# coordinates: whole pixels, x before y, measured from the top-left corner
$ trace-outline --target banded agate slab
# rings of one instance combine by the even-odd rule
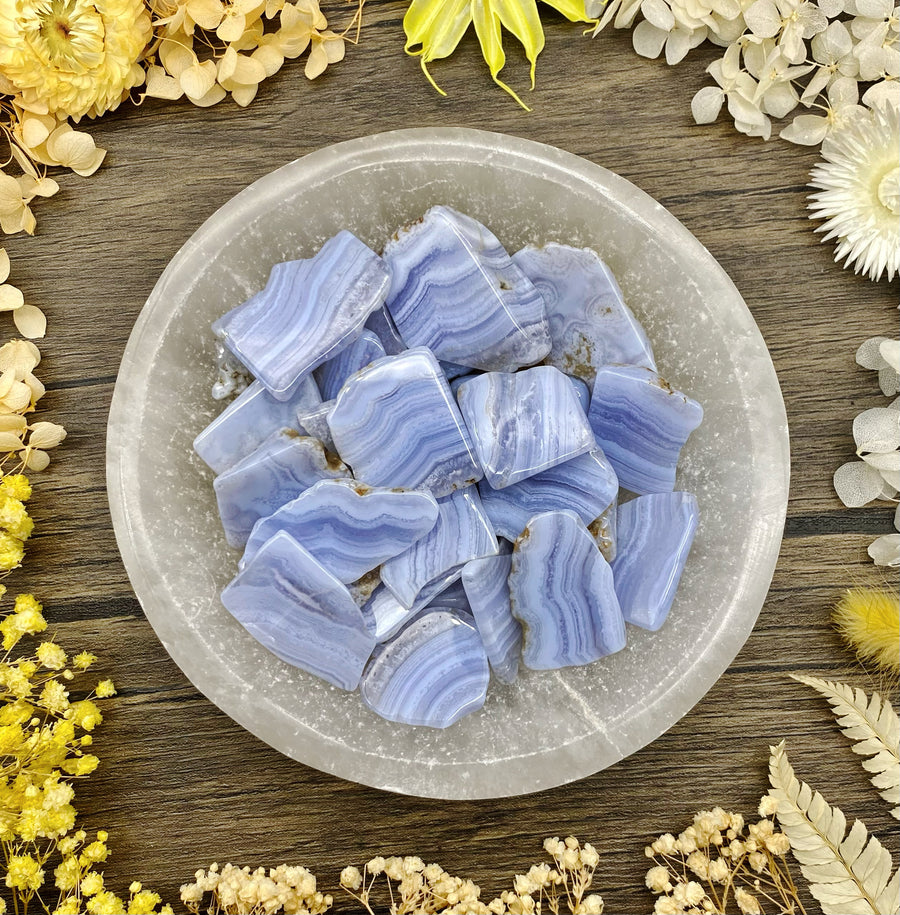
[[[324,400],[329,401],[335,398],[346,380],[353,374],[377,359],[386,356],[385,348],[376,334],[368,330],[363,330],[358,337],[338,354],[315,370],[314,376]]]
[[[349,479],[321,480],[255,525],[247,542],[242,563],[251,561],[256,552],[279,530],[285,530],[328,570],[344,583],[355,582],[390,558],[404,551],[434,527],[438,516],[438,505],[433,496],[424,491],[407,491],[373,488]]]
[[[495,236],[479,222],[444,205],[430,208],[420,220],[399,230],[386,245],[383,255],[392,276],[386,304],[402,339],[410,346],[427,346],[439,360],[489,371],[510,371],[539,362],[551,349],[543,299],[531,281],[517,267]]]
[[[250,634],[281,659],[305,670],[344,690],[354,690],[376,642],[365,626],[362,614],[344,585],[326,570],[286,532],[279,531],[261,547],[245,567],[221,594],[222,603]]]
[[[377,646],[360,682],[360,694],[365,705],[383,718],[404,724],[444,728],[482,707],[485,699],[489,678],[488,660],[471,617],[438,607],[422,613],[390,641]]]
[[[515,545],[509,582],[512,611],[522,624],[524,635],[522,661],[530,669],[550,669],[587,664],[624,648],[626,639],[624,620],[615,591],[612,571],[579,517],[570,511],[553,511],[533,517]]]

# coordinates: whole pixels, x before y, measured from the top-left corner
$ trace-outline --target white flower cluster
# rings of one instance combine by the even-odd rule
[[[900,105],[900,7],[892,0],[659,0],[587,0],[587,15],[600,18],[595,35],[611,22],[615,28],[632,28],[634,49],[643,56],[654,59],[664,53],[668,64],[675,64],[705,40],[726,48],[725,55],[707,68],[717,85],[701,88],[691,103],[696,123],[712,123],[725,103],[738,131],[770,139],[773,119],[784,119],[800,105],[818,113],[801,114],[779,132],[782,138],[799,144],[816,145],[835,127],[847,122],[865,106]],[[859,82],[869,84],[860,98]]]
[[[856,352],[856,361],[865,368],[878,371],[881,390],[887,396],[896,397],[889,406],[868,409],[859,414],[853,422],[853,435],[859,460],[843,464],[834,474],[834,486],[839,498],[847,507],[861,507],[875,500],[897,501],[900,488],[900,397],[894,396],[900,393],[900,341],[881,337],[873,337],[863,343]],[[900,533],[882,535],[869,546],[868,553],[878,566],[900,567]],[[894,526],[900,531],[900,503],[894,516]]]

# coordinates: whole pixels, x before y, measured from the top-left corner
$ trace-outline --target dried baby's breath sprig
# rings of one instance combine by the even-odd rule
[[[891,814],[900,820],[900,720],[889,702],[884,700],[876,692],[869,698],[860,688],[855,690],[847,684],[831,682],[808,676],[792,675],[794,679],[814,689],[826,698],[830,704],[844,735],[854,741],[852,748],[855,753],[868,757],[861,764],[872,776],[872,783],[888,803],[894,805]]]
[[[773,798],[764,795],[759,806],[760,820],[746,825],[743,815],[726,812],[721,806],[697,813],[691,825],[676,837],[667,832],[645,848],[645,855],[655,863],[647,872],[645,882],[648,889],[658,896],[654,909],[655,915],[678,915],[695,912],[718,913],[737,911],[750,915],[776,910],[782,913],[804,913],[785,857],[790,847],[787,836],[779,830],[774,816],[776,804]]]
[[[900,871],[891,872],[891,856],[875,836],[870,836],[865,825],[857,819],[847,834],[845,814],[838,807],[830,805],[821,794],[796,778],[783,742],[770,748],[769,776],[772,787],[771,795],[777,803],[777,815],[813,896],[819,901],[824,915],[847,915],[852,912],[867,915],[890,915],[900,909]]]
[[[318,891],[316,877],[304,867],[283,865],[267,870],[261,867],[254,870],[248,867],[241,868],[228,864],[221,868],[214,862],[207,870],[197,870],[194,882],[181,886],[181,899],[190,913],[209,913],[213,915],[255,915],[260,912],[269,915],[284,912],[296,915],[319,915],[330,910],[333,898]]]

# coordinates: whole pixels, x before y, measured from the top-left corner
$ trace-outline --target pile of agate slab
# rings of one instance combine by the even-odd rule
[[[216,472],[214,487],[227,541],[243,552],[235,579],[222,591],[222,604],[260,642],[280,658],[346,690],[359,689],[364,705],[391,721],[442,728],[482,707],[491,673],[503,684],[515,681],[520,665],[538,670],[589,664],[626,646],[626,623],[656,631],[666,619],[697,527],[698,509],[692,494],[673,491],[680,450],[703,416],[701,406],[660,378],[646,334],[624,301],[616,280],[595,252],[559,244],[525,248],[510,256],[486,226],[445,206],[434,206],[418,222],[397,231],[379,256],[348,231],[338,232],[312,258],[276,264],[263,290],[222,317],[212,326],[223,346],[256,378],[195,441],[195,452]]]

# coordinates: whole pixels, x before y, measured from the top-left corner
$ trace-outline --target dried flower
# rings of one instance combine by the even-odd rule
[[[876,280],[885,274],[890,281],[900,270],[900,169],[896,153],[900,140],[900,113],[896,106],[879,106],[831,132],[822,145],[823,161],[812,170],[812,186],[820,190],[809,198],[813,218],[828,220],[816,230],[825,232],[824,241],[834,238],[838,240],[835,258]]]
[[[838,630],[844,639],[862,661],[894,674],[900,674],[900,600],[896,592],[885,589],[867,588],[853,588],[846,591],[835,607],[832,618]]]
[[[304,867],[283,865],[267,870],[261,867],[251,871],[250,867],[239,868],[227,863],[223,868],[213,863],[208,870],[197,870],[194,882],[181,886],[181,899],[188,911],[195,914],[204,911],[233,913],[237,915],[262,912],[272,915],[281,912],[318,914],[326,912],[332,906],[332,897],[318,892],[315,876]],[[204,902],[208,895],[210,901]]]

